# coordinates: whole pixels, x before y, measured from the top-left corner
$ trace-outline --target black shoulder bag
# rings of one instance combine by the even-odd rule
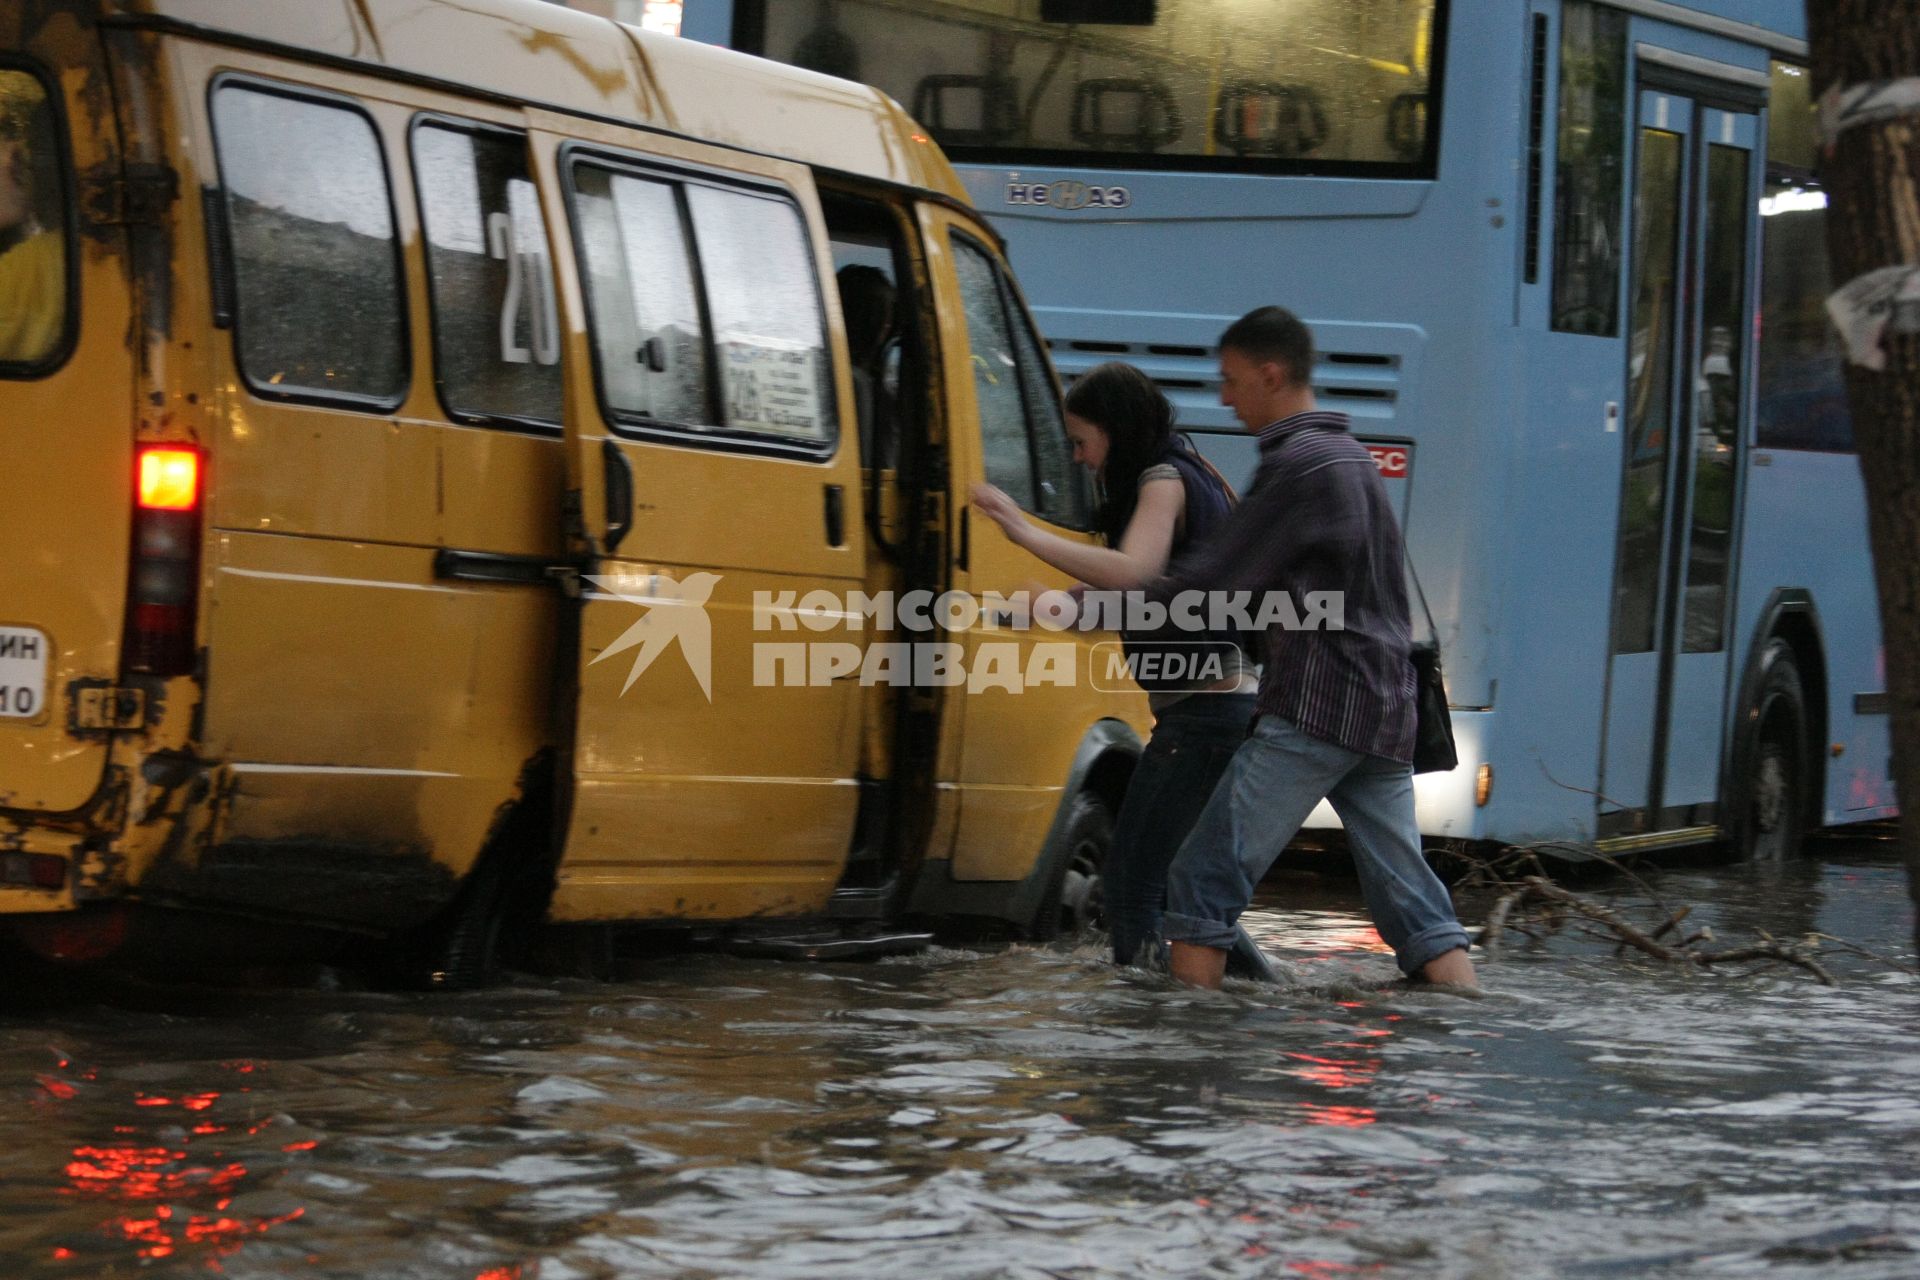
[[[1408,574],[1412,581],[1429,629],[1430,640],[1410,646],[1409,659],[1416,676],[1416,729],[1413,753],[1413,773],[1449,772],[1458,766],[1458,761],[1442,667],[1438,632],[1412,563],[1410,553],[1403,546]]]

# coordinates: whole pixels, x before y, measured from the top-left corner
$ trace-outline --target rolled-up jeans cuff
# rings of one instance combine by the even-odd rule
[[[1415,976],[1430,962],[1455,949],[1466,949],[1470,940],[1464,928],[1455,921],[1432,926],[1415,934],[1404,942],[1396,954],[1396,961],[1401,971],[1408,976]]]
[[[1235,943],[1238,931],[1235,923],[1228,923],[1170,912],[1162,916],[1161,932],[1164,940],[1209,947],[1224,951],[1231,950]]]

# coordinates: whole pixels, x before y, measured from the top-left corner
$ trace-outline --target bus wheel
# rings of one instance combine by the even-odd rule
[[[1741,804],[1738,814],[1737,847],[1743,859],[1775,863],[1795,856],[1799,852],[1808,806],[1808,779],[1804,702],[1800,678],[1791,647],[1784,640],[1774,639],[1762,656],[1764,674],[1748,721],[1752,737],[1745,754],[1746,766]]]
[[[1083,792],[1075,797],[1063,833],[1064,855],[1026,933],[1030,939],[1042,941],[1077,936],[1100,921],[1102,907],[1101,874],[1113,832],[1113,818],[1106,804],[1096,796]]]

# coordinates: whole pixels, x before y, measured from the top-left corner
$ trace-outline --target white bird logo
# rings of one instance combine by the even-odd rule
[[[617,599],[643,608],[646,612],[588,664],[593,665],[638,645],[638,651],[620,693],[624,694],[663,651],[676,640],[707,700],[711,703],[711,625],[705,608],[720,575],[696,571],[677,581],[658,573],[639,580],[588,575],[587,580],[599,590],[589,593],[589,599]],[[637,589],[644,589],[645,594],[632,594]]]

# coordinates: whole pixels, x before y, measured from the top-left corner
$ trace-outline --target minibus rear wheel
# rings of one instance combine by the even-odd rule
[[[472,869],[452,899],[430,923],[402,943],[394,960],[393,979],[402,988],[420,990],[468,990],[486,986],[498,977],[503,929],[507,914],[507,860],[491,850]]]
[[[1102,920],[1101,874],[1113,834],[1113,815],[1105,802],[1096,795],[1084,791],[1076,795],[1061,834],[1061,853],[1047,890],[1026,933],[1029,938],[1038,941],[1077,937]]]
[[[1736,846],[1743,859],[1760,862],[1777,862],[1794,857],[1800,850],[1808,809],[1808,778],[1805,700],[1793,649],[1785,639],[1774,638],[1762,655],[1760,684],[1747,720],[1751,737],[1744,755],[1746,763],[1737,818]]]

